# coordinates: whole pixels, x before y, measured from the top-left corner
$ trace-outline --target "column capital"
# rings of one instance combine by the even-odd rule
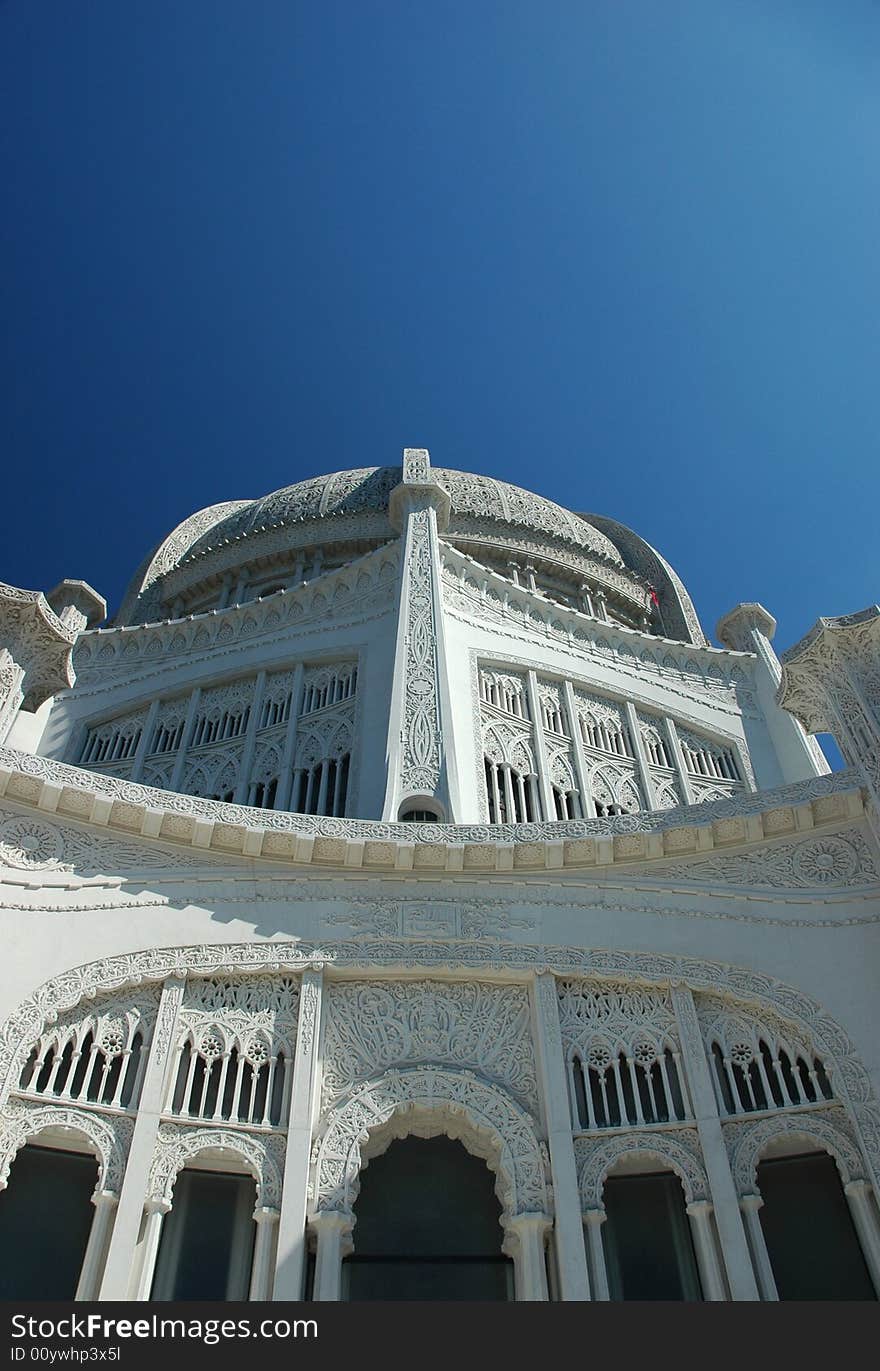
[[[113,1191],[103,1190],[96,1190],[91,1197],[92,1204],[97,1208],[115,1208],[119,1202],[119,1194]]]
[[[355,1217],[351,1211],[343,1210],[320,1210],[309,1216],[308,1223],[309,1228],[317,1235],[336,1232],[344,1235],[352,1232],[356,1221]]]
[[[172,1207],[172,1203],[163,1197],[155,1196],[147,1196],[144,1201],[144,1212],[149,1215],[158,1214],[166,1214],[170,1212]]]
[[[871,1183],[867,1180],[863,1178],[853,1178],[843,1186],[846,1195],[857,1197],[870,1195],[872,1188]]]
[[[258,1206],[253,1213],[253,1220],[258,1224],[265,1224],[270,1225],[279,1221],[280,1215],[280,1211],[276,1208],[265,1206]]]
[[[739,1197],[739,1206],[745,1212],[757,1212],[764,1204],[763,1196],[758,1192],[750,1192]]]
[[[686,1212],[695,1217],[702,1217],[707,1218],[713,1211],[713,1204],[707,1199],[699,1199],[690,1202],[686,1207]]]
[[[590,1208],[582,1212],[582,1221],[584,1225],[599,1228],[607,1219],[607,1211],[603,1208]]]

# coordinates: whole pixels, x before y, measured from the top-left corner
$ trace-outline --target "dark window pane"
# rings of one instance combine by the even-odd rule
[[[876,1298],[834,1160],[824,1153],[761,1162],[757,1172],[757,1184],[764,1201],[759,1214],[780,1300],[839,1300]]]
[[[183,1169],[175,1182],[172,1211],[164,1219],[152,1295],[153,1300],[245,1300],[248,1295],[255,1227],[252,1216],[255,1203],[255,1186],[250,1178]]]
[[[500,1205],[494,1191],[494,1177],[484,1162],[470,1155],[459,1142],[442,1137],[430,1139],[408,1138],[393,1142],[386,1152],[372,1161],[363,1173],[361,1190],[356,1206],[355,1253],[343,1264],[348,1299],[503,1300],[509,1298],[510,1262],[501,1252]]]
[[[682,1187],[677,1176],[663,1173],[613,1178],[606,1181],[604,1195],[607,1220],[603,1227],[611,1297],[617,1300],[698,1300],[702,1298]]]
[[[94,1211],[91,1199],[97,1180],[97,1161],[92,1157],[28,1145],[18,1153],[13,1163],[7,1189],[0,1193],[0,1299],[71,1300],[75,1294]]]

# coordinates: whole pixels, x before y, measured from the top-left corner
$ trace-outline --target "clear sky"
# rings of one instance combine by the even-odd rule
[[[708,631],[739,600],[759,599],[779,619],[778,649],[801,637],[818,615],[854,611],[877,599],[880,172],[880,8],[871,0],[288,0],[7,0],[0,8],[0,256],[4,521],[0,579],[44,590],[64,576],[85,577],[115,605],[141,556],[192,510],[223,499],[250,498],[325,470],[395,463],[403,446],[429,446],[435,463],[504,477],[580,510],[614,515],[659,547],[685,579]]]

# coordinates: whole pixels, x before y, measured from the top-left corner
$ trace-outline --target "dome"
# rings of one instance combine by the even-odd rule
[[[295,483],[254,501],[211,507],[221,516],[203,532],[189,520],[170,536],[188,529],[194,536],[175,549],[177,560],[163,567],[163,571],[188,558],[206,553],[223,543],[242,539],[265,531],[318,520],[326,521],[365,514],[387,514],[390,493],[401,480],[401,467],[376,467],[341,471]],[[519,526],[563,540],[622,567],[623,559],[611,540],[584,519],[549,500],[511,484],[493,478],[440,468],[432,468],[432,478],[446,490],[451,500],[451,524],[454,528],[460,519]]]

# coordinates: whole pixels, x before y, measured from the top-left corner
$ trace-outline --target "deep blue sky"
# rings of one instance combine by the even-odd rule
[[[659,547],[685,578],[708,630],[738,600],[758,598],[778,617],[781,650],[823,615],[853,611],[876,599],[880,297],[880,7],[868,0],[241,0],[7,0],[0,8],[0,284],[3,316],[0,408],[6,500],[0,579],[47,589],[64,575],[87,578],[115,605],[142,554],[190,511],[221,499],[254,497],[317,472],[397,461],[403,445],[428,445],[435,463],[502,476],[579,509],[617,516]]]

